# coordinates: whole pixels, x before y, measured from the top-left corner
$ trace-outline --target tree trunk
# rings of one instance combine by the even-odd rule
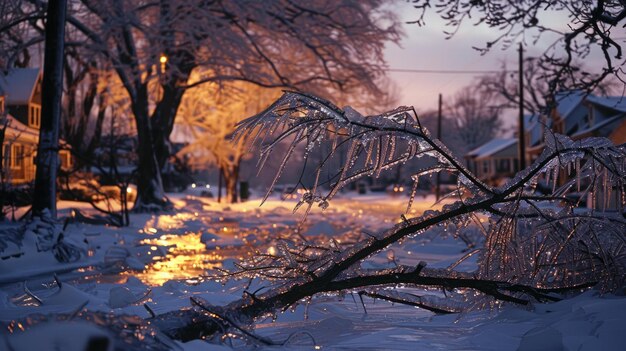
[[[171,153],[171,144],[169,138],[172,132],[177,111],[179,107],[185,91],[184,87],[188,82],[191,73],[196,66],[195,57],[189,53],[184,51],[181,52],[170,49],[166,49],[164,53],[171,62],[175,62],[175,67],[169,68],[169,63],[164,63],[165,72],[162,72],[164,80],[162,87],[162,99],[157,103],[151,119],[153,128],[152,133],[156,157],[160,168],[162,170]],[[171,11],[167,2],[162,2],[162,16],[167,16],[171,15]],[[174,34],[168,28],[163,34],[163,38],[172,38]],[[173,43],[167,43],[166,48],[174,47]]]
[[[169,138],[172,132],[177,111],[185,91],[180,86],[186,84],[188,75],[183,79],[172,80],[163,86],[163,98],[157,105],[151,118],[152,124],[152,138],[154,145],[155,155],[160,169],[162,170],[171,153],[171,144]]]
[[[133,101],[133,111],[136,123],[138,138],[138,152],[137,186],[138,194],[133,210],[137,212],[150,211],[163,209],[172,205],[165,196],[162,181],[160,169],[155,155],[151,129],[152,129],[150,118],[148,117],[147,92],[147,88],[144,84],[138,91],[138,98]]]
[[[37,166],[32,211],[35,216],[41,215],[46,208],[54,219],[56,215],[56,176],[59,163],[58,154],[59,127],[61,111],[61,100],[63,88],[63,63],[66,9],[67,5],[66,0],[50,0],[48,4],[46,23],[44,73],[42,87],[42,106],[41,125],[37,158]]]
[[[224,173],[225,177],[226,189],[226,193],[229,203],[238,203],[238,194],[237,187],[239,172],[239,165],[234,165],[226,169]]]

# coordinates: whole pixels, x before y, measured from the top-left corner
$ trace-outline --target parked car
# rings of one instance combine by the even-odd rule
[[[211,185],[207,183],[198,182],[194,182],[189,185],[185,191],[185,193],[192,195],[212,198],[213,194],[211,190]]]
[[[107,198],[119,201],[121,198],[120,194],[121,188],[116,185],[105,185],[98,188],[102,195],[94,195],[97,197],[93,200],[103,200]],[[136,198],[137,194],[137,189],[135,185],[131,184],[126,188],[126,200],[129,202],[134,202]]]
[[[386,192],[392,195],[399,195],[404,194],[407,189],[408,188],[404,185],[400,184],[393,184],[388,186],[387,185]]]

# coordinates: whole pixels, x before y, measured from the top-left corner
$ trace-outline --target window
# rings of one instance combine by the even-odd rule
[[[8,149],[8,145],[4,144],[3,144],[1,149],[2,153],[0,156],[2,161],[2,167],[5,168],[6,168],[9,162],[9,156],[7,153]]]
[[[23,145],[17,144],[12,144],[11,147],[10,161],[10,165],[11,169],[21,169],[23,166],[24,153],[24,149]]]
[[[510,166],[510,160],[508,159],[500,159],[498,162],[498,167],[497,171],[502,172],[509,172],[511,171]]]
[[[29,125],[30,127],[39,128],[41,123],[41,106],[33,104],[29,105]]]
[[[60,164],[61,168],[66,170],[70,169],[70,168],[72,164],[71,155],[69,151],[65,150],[60,150],[59,153],[60,160]]]

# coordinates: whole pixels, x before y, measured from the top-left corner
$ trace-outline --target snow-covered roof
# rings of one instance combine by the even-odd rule
[[[517,138],[496,138],[470,151],[466,155],[466,157],[471,157],[480,158],[489,156],[506,148],[512,145],[517,143]]]
[[[622,114],[618,114],[618,115],[612,117],[602,121],[602,122],[594,124],[593,126],[586,128],[582,130],[578,131],[571,136],[575,137],[587,134],[588,133],[595,131],[603,127],[612,123],[625,117],[626,116]],[[606,135],[602,135],[605,136],[606,138]]]
[[[592,95],[589,95],[586,100],[593,104],[599,105],[616,110],[622,112],[626,112],[626,97],[622,96],[601,97]]]
[[[529,114],[525,115],[524,116],[524,127],[525,131],[530,131],[534,128],[539,124],[541,118],[539,114],[533,114],[527,115]]]
[[[40,70],[37,68],[14,68],[9,70],[7,74],[0,77],[0,90],[4,90],[6,97],[6,105],[20,105],[27,104],[30,100],[40,74]]]
[[[7,125],[5,132],[5,141],[9,141],[18,140],[25,141],[30,143],[37,144],[39,137],[39,130],[25,125],[11,115],[6,115]],[[4,120],[0,122],[4,125]]]
[[[585,93],[580,91],[569,91],[565,92],[557,93],[555,97],[555,101],[557,105],[556,109],[561,118],[566,119],[577,106],[582,102],[585,97]]]

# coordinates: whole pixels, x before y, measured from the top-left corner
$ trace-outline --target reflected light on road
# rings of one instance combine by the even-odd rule
[[[183,235],[163,235],[158,238],[142,240],[141,244],[157,246],[172,246],[165,260],[158,261],[151,265],[147,266],[145,270],[141,272],[124,272],[123,274],[127,276],[135,276],[147,285],[156,286],[161,285],[169,280],[175,279],[188,280],[197,280],[199,276],[207,275],[207,271],[217,268],[221,268],[224,257],[221,255],[207,250],[204,244],[200,240],[200,233],[190,233]]]

